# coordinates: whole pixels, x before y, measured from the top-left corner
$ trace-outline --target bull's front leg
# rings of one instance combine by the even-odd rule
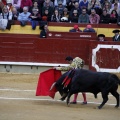
[[[103,101],[99,107],[98,105],[98,109],[101,109],[105,104],[108,100],[108,93],[102,92],[102,95]]]
[[[70,93],[69,91],[66,102],[68,106],[70,103],[70,98],[72,95],[71,91]]]

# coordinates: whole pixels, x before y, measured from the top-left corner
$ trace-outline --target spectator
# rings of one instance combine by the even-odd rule
[[[43,4],[45,1],[46,0],[37,0],[38,4],[40,7],[40,8],[44,7]]]
[[[78,23],[78,19],[79,15],[77,10],[74,10],[72,15],[71,15],[69,19],[71,23]]]
[[[120,4],[119,0],[114,0],[114,1],[111,7],[113,9],[114,8],[114,4],[117,4],[119,10],[120,8]]]
[[[21,1],[22,0],[12,0],[12,6],[16,8],[18,12],[20,11]]]
[[[79,8],[79,4],[80,3],[76,2],[75,1],[74,8],[70,10],[70,17],[74,16],[73,15],[73,11],[77,10],[77,14],[80,15],[81,14],[81,10]]]
[[[18,19],[18,21],[20,21],[21,26],[25,26],[26,25],[29,20],[30,22],[30,18],[29,17],[31,13],[29,12],[28,11],[28,7],[23,7],[23,12],[19,14]]]
[[[11,27],[11,24],[12,20],[11,22],[12,18],[12,12],[9,12],[7,6],[4,6],[2,12],[1,14],[0,12],[0,29],[2,30],[9,29],[10,31]]]
[[[7,0],[6,6],[7,6],[9,12],[12,12],[12,6],[13,8],[12,4],[12,1],[14,0]]]
[[[46,21],[47,22],[51,21],[51,15],[49,14],[49,10],[46,8],[42,16],[42,21]]]
[[[52,16],[53,12],[54,12],[54,8],[52,7],[48,4],[45,5],[47,6],[43,6],[42,11],[42,17],[43,15],[44,14],[46,9],[48,10],[50,16]]]
[[[54,7],[54,5],[52,1],[50,0],[45,0],[43,4],[44,7],[48,6],[48,5],[52,7]]]
[[[2,10],[3,8],[6,3],[6,0],[4,4],[2,0],[0,0],[0,13],[2,13]]]
[[[39,14],[42,15],[42,10],[41,12],[42,9],[38,4],[37,0],[33,1],[32,5],[29,9],[29,11],[31,14],[33,9],[38,9]]]
[[[91,13],[89,17],[89,20],[91,24],[99,24],[100,18],[101,17],[97,14],[96,13],[95,9],[91,9]]]
[[[48,31],[48,26],[47,25],[43,25],[42,29],[40,33],[40,38],[46,38],[47,37],[47,33],[49,30]]]
[[[18,12],[16,7],[13,7],[12,12],[12,20],[17,20],[18,18],[19,12]]]
[[[68,10],[69,11],[70,11],[74,8],[75,2],[77,0],[68,0],[66,8],[67,6]]]
[[[104,7],[103,5],[103,10],[106,10],[108,15],[109,13],[110,15],[110,11],[111,7],[109,2],[105,2]]]
[[[58,9],[55,9],[54,13],[51,18],[51,21],[54,22],[60,22],[61,16],[59,13]]]
[[[105,8],[105,7],[109,7],[109,10],[111,8],[111,4],[113,4],[109,1],[111,0],[104,0],[103,4],[102,2],[102,7]]]
[[[103,12],[101,16],[100,17],[100,23],[105,24],[109,24],[110,22],[110,16],[107,12],[107,10],[103,10]]]
[[[54,0],[54,6],[57,7],[58,7],[58,5],[59,1],[61,1],[63,6],[65,7],[66,5],[66,0],[58,0]]]
[[[101,6],[101,2],[100,4],[99,0],[91,0],[90,2],[89,0],[88,7],[89,15],[91,10],[92,9],[96,7],[103,8]]]
[[[32,0],[21,0],[21,7],[19,8],[21,8],[20,12],[22,12],[24,7],[28,7],[28,11],[29,9],[32,5]]]
[[[98,41],[107,41],[105,39],[105,35],[103,34],[99,34],[98,37]]]
[[[112,10],[111,14],[110,15],[110,23],[117,23],[118,15],[116,10]]]
[[[32,29],[35,30],[37,25],[38,25],[40,20],[41,20],[41,17],[39,13],[39,10],[35,8],[34,7],[30,16],[31,19]]]
[[[65,7],[63,6],[61,1],[58,2],[58,7],[55,8],[58,9],[60,15],[64,14],[63,13],[63,11]]]
[[[88,6],[88,0],[84,0],[80,1],[79,5],[79,9],[82,10],[84,8],[86,8],[87,10]]]
[[[87,25],[85,29],[84,28],[83,32],[96,32],[92,27],[92,25]]]
[[[1,14],[1,18],[3,19],[12,20],[12,12],[9,11],[7,7],[8,6],[4,6]]]
[[[119,35],[120,30],[116,30],[118,29],[114,30],[113,31],[114,35],[115,34],[113,37],[113,41],[120,41],[120,33]]]
[[[110,9],[109,13],[110,11],[110,15],[113,10],[115,10],[120,17],[120,9],[118,8],[118,4],[115,3],[114,6],[114,8]]]
[[[83,31],[79,29],[78,25],[74,25],[74,28],[69,30],[69,32],[81,32]]]
[[[4,5],[6,5],[7,1],[8,0],[1,0]]]
[[[89,23],[89,15],[87,13],[86,8],[83,8],[82,10],[82,14],[80,14],[78,19],[78,23]]]
[[[66,8],[64,8],[63,13],[61,18],[61,22],[69,22],[69,18],[68,9]]]
[[[96,2],[94,6],[94,8],[96,12],[96,14],[101,15],[102,14],[102,10],[101,5],[100,7],[98,2]]]

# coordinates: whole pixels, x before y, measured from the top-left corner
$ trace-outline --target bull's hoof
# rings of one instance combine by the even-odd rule
[[[66,97],[63,97],[59,99],[62,101],[64,101]]]
[[[119,106],[120,105],[116,105],[115,108],[118,108]]]
[[[64,101],[66,99],[67,95],[67,93],[65,93],[61,96],[63,97],[59,100]]]
[[[70,106],[70,102],[68,102],[67,104],[68,108]]]
[[[98,109],[101,109],[103,107],[99,106],[98,105]]]

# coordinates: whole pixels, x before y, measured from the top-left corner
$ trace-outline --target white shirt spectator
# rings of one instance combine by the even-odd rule
[[[7,6],[4,6],[3,11],[0,15],[1,15],[0,19],[3,19],[12,20],[12,12],[8,11],[8,10]]]
[[[8,20],[6,19],[0,19],[0,30],[5,30],[7,26],[8,22]]]

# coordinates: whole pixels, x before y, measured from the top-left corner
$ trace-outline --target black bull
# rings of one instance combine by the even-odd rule
[[[108,94],[111,93],[116,99],[117,103],[115,107],[119,107],[119,95],[117,91],[118,87],[118,84],[120,84],[120,81],[118,77],[114,74],[109,73],[105,72],[93,72],[88,70],[80,69],[76,69],[73,76],[72,75],[72,79],[66,90],[63,89],[63,85],[61,85],[63,81],[63,79],[67,76],[65,75],[69,73],[68,72],[62,75],[60,79],[57,81],[55,85],[58,91],[62,94],[63,91],[67,93],[67,104],[69,104],[71,95],[72,95],[79,92],[89,92],[94,94],[95,98],[97,98],[97,94],[100,92],[101,92],[103,100],[103,101],[100,106],[98,106],[99,109],[103,107],[104,105],[108,100]]]

